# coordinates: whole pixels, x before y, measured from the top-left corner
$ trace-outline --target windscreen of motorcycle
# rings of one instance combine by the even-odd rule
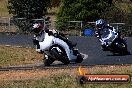
[[[117,37],[116,33],[111,30],[108,29],[106,30],[101,31],[103,32],[102,35],[102,39],[109,44],[111,44],[115,39]]]
[[[107,38],[108,37],[110,33],[109,29],[103,29],[101,32],[101,38]]]

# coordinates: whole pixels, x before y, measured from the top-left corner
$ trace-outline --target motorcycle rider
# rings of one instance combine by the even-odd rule
[[[43,53],[41,49],[40,50],[40,46],[42,46],[44,50],[48,49],[49,46],[53,44],[49,44],[51,43],[51,39],[49,39],[54,37],[52,36],[55,36],[54,41],[55,43],[60,45],[63,46],[64,49],[70,48],[76,45],[77,44],[74,44],[70,41],[69,40],[62,37],[58,37],[56,32],[52,31],[49,30],[48,27],[47,28],[45,24],[44,26],[42,21],[37,21],[39,22],[35,22],[33,25],[33,29],[32,30],[35,34],[33,40],[34,45],[38,46],[36,47],[36,51],[40,53]],[[47,38],[43,37],[47,34],[46,33],[50,36]],[[65,36],[61,33],[58,34],[63,36]],[[44,56],[48,58],[48,56],[46,55]],[[69,52],[71,51],[67,51],[67,53]]]
[[[43,41],[44,40],[43,36],[44,36],[43,30],[44,32],[43,28],[43,24],[42,21],[37,21],[39,22],[35,21],[33,25],[32,33],[33,31],[34,33],[33,44],[36,45],[36,51],[40,53],[43,53],[40,49],[39,41]]]
[[[102,43],[102,41],[101,37],[104,32],[108,30],[114,30],[112,31],[116,32],[115,28],[106,23],[103,19],[100,19],[95,22],[96,31],[95,34],[96,32],[96,37],[99,38],[100,42],[101,40],[101,46],[104,51],[107,51],[108,50],[107,45],[108,47],[108,43],[104,41]]]
[[[120,40],[120,42],[123,42],[123,45],[124,43],[127,48],[127,45],[125,41],[124,42],[124,37],[122,36],[120,32],[117,32],[116,31],[116,29],[108,24],[102,19],[100,19],[96,21],[96,32],[95,32],[97,37],[97,39],[98,37],[101,42],[101,44],[102,50],[106,51],[110,49],[107,48],[109,47],[107,41],[102,41],[102,38],[101,37],[103,33],[107,30],[113,30],[111,31],[115,32],[115,34],[118,33],[118,35],[119,35],[117,39],[118,40]],[[126,48],[126,54],[128,54],[129,56],[130,53]],[[115,41],[116,41],[116,40],[115,39]]]

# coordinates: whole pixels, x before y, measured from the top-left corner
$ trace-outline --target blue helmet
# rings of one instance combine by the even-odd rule
[[[104,25],[105,23],[105,21],[101,19],[100,19],[96,21],[96,26],[100,25]]]
[[[96,28],[99,29],[103,29],[101,28],[105,25],[105,21],[101,19],[100,19],[96,21]]]

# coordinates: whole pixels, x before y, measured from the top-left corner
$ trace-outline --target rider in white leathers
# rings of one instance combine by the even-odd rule
[[[37,33],[34,35],[33,43],[34,41],[34,43],[37,47],[36,46],[36,51],[40,53],[44,51],[49,49],[49,47],[53,44],[57,44],[61,46],[65,49],[69,59],[70,61],[72,56],[70,56],[69,52],[70,54],[70,46],[66,43],[70,41],[66,41],[62,40],[59,38],[53,36],[51,35],[55,34],[55,31],[49,31],[49,29],[47,27],[43,28],[43,24],[40,22],[38,23],[33,24],[33,29],[34,27],[33,31]],[[46,53],[45,56],[46,57],[47,57]]]

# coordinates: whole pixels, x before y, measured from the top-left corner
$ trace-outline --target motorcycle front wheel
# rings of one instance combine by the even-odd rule
[[[61,62],[66,65],[70,63],[70,62],[66,53],[65,50],[62,50],[61,56],[62,56],[60,59]]]
[[[76,61],[74,62],[78,63],[81,63],[83,60],[83,58],[81,54],[80,53],[77,57]]]
[[[58,48],[52,48],[51,53],[52,51],[52,53],[56,58],[56,59],[60,61],[66,65],[70,63],[70,62],[66,53],[64,49],[60,46],[55,46],[53,47],[58,47],[61,51],[61,52],[56,49]]]
[[[50,66],[55,60],[52,58],[48,56],[48,58],[47,60],[44,56],[43,63],[44,61],[44,66]]]

